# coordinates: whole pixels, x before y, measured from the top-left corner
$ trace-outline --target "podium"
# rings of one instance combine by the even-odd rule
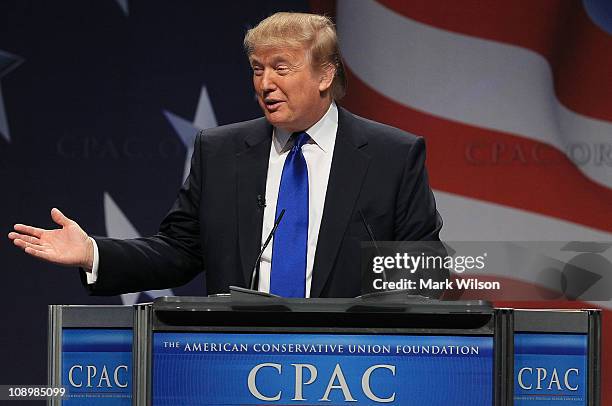
[[[216,405],[298,404],[487,405],[560,405],[599,405],[600,314],[599,310],[535,311],[495,308],[482,301],[450,302],[394,295],[344,299],[289,299],[251,296],[234,292],[234,294],[207,298],[169,297],[131,307],[87,306],[50,306],[50,384],[66,386],[69,395],[53,404]],[[127,332],[133,336],[131,363],[125,362]],[[98,332],[97,341],[88,342],[87,328]],[[79,355],[90,360],[74,358],[74,349],[83,350]],[[124,393],[126,383],[130,385],[132,399]],[[108,358],[114,349],[122,354]],[[118,338],[117,331],[123,331],[123,338]],[[102,344],[103,336],[111,342]]]
[[[547,404],[582,405],[600,405],[600,359],[601,312],[597,310],[558,310],[518,309],[513,311],[513,337],[508,340],[514,362],[513,400],[515,405]]]
[[[115,405],[128,406],[132,404],[132,377],[133,309],[129,306],[94,306],[50,305],[49,310],[48,351],[48,385],[55,387],[65,386],[68,395],[61,399],[53,398],[47,403],[50,405]]]

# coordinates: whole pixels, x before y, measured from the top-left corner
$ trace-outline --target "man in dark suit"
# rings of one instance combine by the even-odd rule
[[[423,140],[400,130],[355,116],[334,103],[344,95],[345,80],[333,24],[326,17],[296,13],[277,13],[250,30],[245,37],[245,47],[253,72],[254,87],[265,118],[220,127],[200,132],[196,139],[190,174],[156,236],[131,240],[91,238],[73,221],[54,209],[51,216],[62,228],[58,230],[45,230],[18,224],[9,237],[28,254],[57,263],[83,267],[82,279],[93,294],[112,295],[126,292],[166,288],[184,284],[200,272],[205,271],[209,294],[227,292],[230,285],[249,286],[254,266],[259,268],[256,284],[260,290],[288,296],[309,297],[352,297],[361,294],[360,242],[372,240],[437,240],[441,225],[424,166],[425,152]],[[261,245],[282,215],[272,245],[265,250],[260,262],[256,264]]]

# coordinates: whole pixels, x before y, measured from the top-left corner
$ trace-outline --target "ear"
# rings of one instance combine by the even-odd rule
[[[325,92],[331,88],[332,83],[335,76],[336,70],[335,66],[332,64],[328,64],[322,68],[319,83],[319,90],[321,93]]]

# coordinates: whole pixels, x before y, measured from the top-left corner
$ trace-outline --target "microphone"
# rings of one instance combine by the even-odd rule
[[[359,207],[358,211],[368,234],[375,248],[378,255],[381,256],[381,252],[376,239],[374,235],[373,231],[371,227],[367,221],[361,209]],[[386,271],[382,271],[382,277],[383,281],[387,281],[387,278]]]
[[[257,203],[259,208],[265,208],[266,206],[265,196],[263,196],[260,194],[258,195],[257,196]]]
[[[262,248],[255,262],[251,278],[250,285],[249,289],[255,290],[255,282],[258,278],[260,260],[264,252],[275,233],[285,213],[285,209],[282,209],[276,220],[272,229],[264,243]],[[258,203],[261,196],[262,195],[258,195]],[[264,202],[264,208],[265,206],[265,200]]]

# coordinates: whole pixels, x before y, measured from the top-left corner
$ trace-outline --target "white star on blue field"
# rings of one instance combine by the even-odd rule
[[[187,150],[184,166],[184,174],[183,179],[185,179],[189,170],[194,141],[199,130],[218,126],[217,122],[206,87],[202,87],[194,120],[191,122],[164,109],[163,113],[171,125],[175,132],[177,137],[182,141]],[[127,217],[112,198],[108,192],[105,192],[104,198],[105,221],[106,225],[107,235],[114,238],[138,238],[140,235]],[[163,296],[174,296],[174,292],[170,289],[130,293],[121,295],[121,300],[124,305],[132,305],[142,300],[141,296],[153,299]]]
[[[0,50],[0,133],[6,140],[10,142],[10,134],[3,96],[1,86],[1,80],[10,72],[19,66],[24,61],[21,57],[2,50]]]
[[[128,0],[116,0],[117,3],[121,9],[124,15],[124,16],[128,17],[129,15],[129,7]]]
[[[188,176],[195,137],[200,129],[212,128],[217,126],[217,122],[207,90],[204,85],[201,90],[200,96],[194,120],[191,122],[165,109],[163,113],[172,126],[176,133],[187,149],[183,180]]]

